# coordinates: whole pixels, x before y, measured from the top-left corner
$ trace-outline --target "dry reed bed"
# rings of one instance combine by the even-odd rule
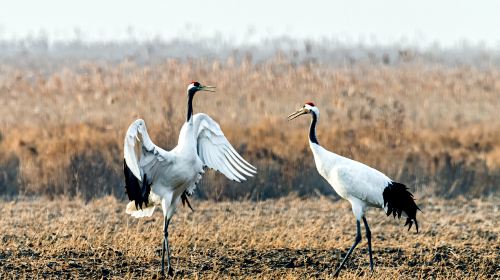
[[[170,233],[173,261],[177,279],[196,279],[245,278],[276,279],[329,278],[354,239],[355,223],[348,203],[343,201],[332,202],[324,197],[306,200],[289,197],[261,202],[231,202],[217,203],[193,201],[195,212],[183,207],[174,218]],[[110,196],[86,204],[80,200],[70,200],[61,197],[52,201],[43,199],[0,202],[1,220],[0,275],[1,279],[16,278],[102,278],[150,279],[159,277],[162,218],[159,210],[150,218],[134,219],[124,213],[125,204]],[[407,232],[402,222],[387,217],[379,210],[369,210],[368,217],[373,235],[375,266],[374,275],[370,274],[365,240],[359,245],[341,278],[392,279],[396,278],[413,279],[479,279],[500,277],[500,248],[498,241],[500,227],[498,198],[466,200],[458,198],[452,201],[416,196],[423,213],[419,213],[420,233]]]
[[[32,71],[0,67],[0,104],[2,111],[0,118],[0,185],[4,186],[2,194],[81,194],[87,198],[108,194],[123,196],[121,177],[121,151],[123,135],[129,123],[139,117],[145,119],[154,141],[165,148],[173,147],[185,114],[185,85],[193,79],[219,87],[216,94],[199,94],[195,100],[195,112],[206,112],[219,122],[230,140],[242,154],[259,167],[260,175],[235,192],[233,184],[211,175],[209,185],[200,196],[212,198],[256,198],[275,197],[292,192],[310,195],[315,189],[328,194],[329,188],[315,173],[307,145],[307,120],[303,119],[288,123],[284,117],[305,101],[313,101],[322,109],[318,132],[320,143],[341,154],[370,164],[420,191],[448,196],[467,194],[476,196],[494,193],[500,179],[500,124],[497,112],[500,107],[500,70],[495,68],[480,70],[469,66],[451,67],[413,63],[394,66],[356,64],[348,67],[336,68],[319,64],[292,64],[283,59],[276,59],[260,64],[253,64],[248,61],[236,65],[232,60],[211,62],[196,60],[185,62],[169,60],[154,66],[138,66],[129,61],[119,64],[87,63],[60,69],[48,75]],[[312,179],[307,181],[297,174],[298,169]]]

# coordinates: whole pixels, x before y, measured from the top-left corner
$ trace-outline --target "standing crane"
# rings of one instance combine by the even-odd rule
[[[408,225],[408,231],[414,223],[418,234],[418,224],[416,218],[417,209],[420,210],[414,201],[413,196],[405,185],[394,181],[379,171],[364,164],[336,154],[331,152],[320,146],[316,136],[316,126],[319,119],[319,110],[312,102],[308,102],[301,108],[287,117],[291,120],[305,114],[310,114],[312,119],[309,134],[309,141],[317,169],[321,176],[325,178],[339,196],[351,203],[353,213],[356,218],[357,231],[354,243],[335,272],[334,276],[337,276],[354,249],[361,240],[361,230],[360,221],[362,220],[365,227],[370,263],[370,268],[373,272],[373,263],[371,243],[371,232],[365,217],[365,212],[367,207],[375,207],[384,209],[387,215],[400,218],[402,214],[407,217],[405,225]]]
[[[202,85],[198,82],[192,82],[188,85],[187,92],[188,99],[187,106],[187,118],[181,129],[177,146],[169,152],[155,145],[149,137],[144,120],[138,119],[129,126],[124,141],[124,171],[127,196],[131,200],[126,207],[126,212],[136,218],[152,216],[155,206],[161,206],[164,218],[164,235],[162,249],[161,272],[164,276],[165,258],[165,251],[167,255],[168,274],[172,276],[173,272],[170,261],[170,254],[168,238],[168,226],[179,202],[186,203],[191,208],[187,197],[194,192],[197,183],[204,173],[204,167],[208,167],[220,172],[230,179],[239,182],[246,180],[245,176],[253,176],[256,172],[256,168],[243,159],[227,140],[218,124],[207,115],[201,113],[193,115],[192,101],[196,93],[200,91],[215,91],[215,87]]]

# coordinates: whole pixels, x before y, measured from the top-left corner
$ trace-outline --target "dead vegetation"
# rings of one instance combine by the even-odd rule
[[[500,105],[500,71],[496,68],[476,68],[468,65],[454,66],[402,62],[394,65],[358,63],[337,67],[311,62],[297,64],[279,56],[274,59],[252,64],[251,58],[238,62],[230,58],[225,61],[196,59],[185,61],[169,59],[150,65],[138,65],[129,60],[121,63],[87,62],[46,71],[8,65],[0,66],[0,104],[2,111],[0,118],[0,195],[79,195],[86,199],[107,194],[123,197],[121,174],[123,136],[128,125],[136,118],[145,118],[153,140],[162,147],[170,148],[175,145],[185,111],[185,85],[193,79],[218,86],[216,94],[200,94],[195,99],[195,112],[206,112],[219,122],[226,135],[241,153],[259,168],[259,176],[242,185],[236,185],[218,176],[209,175],[198,193],[201,198],[222,199],[257,199],[278,197],[291,193],[306,195],[317,193],[332,194],[331,188],[316,174],[307,144],[307,120],[302,119],[289,124],[284,117],[305,101],[314,101],[322,112],[317,134],[320,142],[328,149],[371,165],[418,191],[449,197],[460,195],[479,196],[495,194],[500,180],[500,122],[498,116]]]
[[[176,279],[226,279],[230,278],[261,279],[277,279],[330,278],[354,238],[355,224],[349,204],[344,201],[332,201],[324,197],[313,199],[287,198],[257,202],[223,202],[193,201],[194,212],[182,207],[171,223],[172,262],[176,271]],[[162,233],[162,218],[159,210],[152,218],[134,219],[124,213],[124,203],[111,196],[87,203],[79,199],[70,201],[64,198],[9,201],[0,202],[0,211],[3,215],[0,221],[0,279],[46,278],[94,278],[154,279],[159,277]],[[496,198],[467,200],[463,199],[443,200],[417,194],[418,202],[424,213],[419,213],[420,233],[408,232],[401,221],[393,220],[378,209],[369,210],[368,214],[373,236],[375,272],[370,274],[365,239],[358,246],[341,277],[345,279],[494,279],[500,277],[500,249],[499,242],[500,226],[498,217],[500,201]]]

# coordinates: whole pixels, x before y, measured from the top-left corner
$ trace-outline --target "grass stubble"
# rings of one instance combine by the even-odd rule
[[[316,199],[301,199],[293,197],[257,202],[226,202],[194,201],[195,212],[181,208],[171,224],[170,237],[172,249],[172,263],[176,272],[176,279],[290,279],[331,278],[332,274],[354,239],[355,222],[348,202],[331,200],[327,196]],[[86,203],[79,199],[69,200],[62,197],[51,201],[46,199],[7,201],[0,203],[1,218],[0,223],[0,275],[1,279],[63,278],[110,278],[143,279],[159,278],[163,218],[158,210],[151,218],[135,219],[123,213],[125,204],[112,197],[106,197]],[[498,217],[500,201],[496,198],[468,200],[464,199],[446,200],[428,197],[417,201],[424,212],[419,214],[420,233],[408,232],[401,221],[393,220],[378,209],[368,210],[368,220],[371,225],[373,237],[375,272],[370,274],[365,237],[341,274],[341,279],[429,279],[483,279],[500,277],[500,246],[498,240],[500,225]]]

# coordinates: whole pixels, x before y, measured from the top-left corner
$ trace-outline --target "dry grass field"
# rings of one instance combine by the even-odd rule
[[[0,279],[64,278],[149,279],[159,277],[162,219],[158,212],[151,218],[136,220],[124,214],[125,198],[123,176],[123,138],[128,125],[137,118],[144,118],[153,142],[166,149],[174,148],[186,111],[186,86],[193,79],[218,88],[216,94],[200,93],[194,98],[194,111],[207,113],[218,122],[231,143],[247,160],[258,168],[258,175],[241,184],[231,182],[218,173],[207,172],[192,200],[195,212],[182,208],[174,218],[170,236],[176,279],[214,279],[229,278],[290,279],[329,278],[354,239],[355,223],[349,204],[338,200],[331,187],[317,174],[307,140],[309,120],[302,118],[288,123],[285,117],[306,101],[314,101],[321,111],[317,134],[319,141],[325,148],[375,167],[394,179],[409,186],[424,213],[418,213],[421,233],[407,232],[401,222],[388,218],[379,210],[369,211],[368,218],[372,229],[376,271],[370,275],[366,244],[362,241],[341,277],[375,279],[457,279],[500,278],[500,193],[500,57],[486,53],[474,52],[440,57],[433,54],[364,49],[330,50],[328,44],[304,45],[304,50],[281,52],[263,59],[236,48],[224,56],[189,57],[185,45],[166,44],[138,49],[138,56],[157,58],[148,60],[116,55],[134,45],[90,46],[74,44],[50,53],[50,47],[42,42],[38,46],[46,51],[33,51],[22,42],[10,44],[0,43],[0,252]],[[183,60],[168,53],[174,51],[187,55]],[[101,52],[114,59],[96,59]],[[76,55],[70,54],[73,47],[80,52]]]
[[[282,56],[255,64],[250,58],[239,62],[232,60],[164,60],[154,64],[140,65],[128,60],[118,63],[109,63],[97,61],[61,66],[52,71],[0,65],[0,104],[2,111],[0,118],[0,185],[4,186],[0,193],[4,195],[81,195],[86,199],[112,194],[123,198],[122,166],[122,149],[124,133],[131,122],[138,117],[145,119],[154,143],[168,149],[175,146],[186,108],[186,86],[192,79],[218,86],[216,94],[199,94],[194,101],[194,112],[205,112],[218,121],[230,141],[260,172],[257,178],[239,186],[217,176],[206,176],[212,187],[200,189],[199,197],[219,200],[276,198],[290,193],[307,194],[321,193],[329,195],[332,190],[317,175],[308,146],[306,118],[287,123],[286,116],[306,101],[314,101],[322,111],[317,136],[325,147],[340,154],[369,164],[418,191],[448,197],[465,194],[476,197],[495,194],[500,177],[500,119],[497,112],[500,107],[500,68],[478,68],[468,65],[453,66],[403,61],[394,65],[358,63],[341,67],[311,62],[296,64]]]
[[[194,211],[182,207],[171,223],[172,263],[176,271],[175,279],[329,279],[354,239],[355,223],[348,202],[330,200],[325,197],[307,199],[289,198],[259,202],[223,202],[193,201]],[[110,196],[86,204],[81,200],[56,199],[52,201],[43,199],[0,202],[0,241],[0,279],[63,278],[101,278],[150,279],[159,278],[162,232],[162,216],[159,210],[151,218],[134,219],[124,213],[125,202],[120,202]],[[368,215],[373,235],[375,270],[372,276],[369,272],[369,265],[365,240],[356,249],[339,279],[498,279],[500,275],[500,218],[500,200],[492,198],[467,200],[463,199],[447,200],[416,196],[424,213],[419,213],[420,233],[408,232],[401,222],[387,217],[378,209],[369,210]]]

